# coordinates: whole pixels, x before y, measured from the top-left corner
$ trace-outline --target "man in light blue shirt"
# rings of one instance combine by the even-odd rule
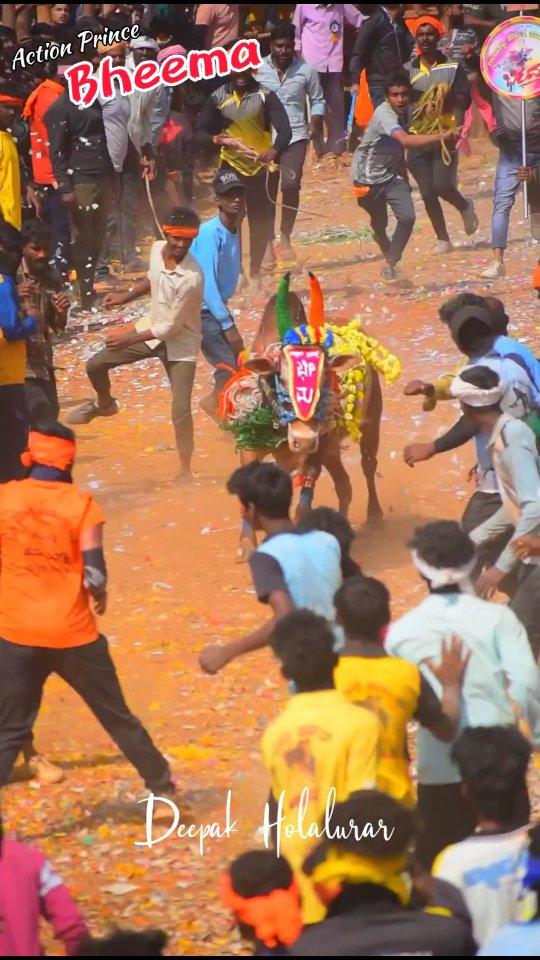
[[[439,660],[441,640],[456,634],[471,653],[462,688],[461,727],[512,725],[517,722],[512,701],[517,705],[530,726],[533,748],[540,746],[540,675],[532,654],[526,631],[514,613],[505,605],[482,600],[474,594],[469,578],[475,564],[474,544],[456,522],[440,520],[417,529],[409,546],[414,564],[429,590],[428,597],[390,625],[385,642],[387,652],[416,664],[439,696],[441,687],[428,665]],[[460,772],[451,759],[451,745],[442,743],[420,727],[417,734],[418,807],[423,826],[417,852],[423,864],[429,868],[433,859],[444,847],[462,840],[473,831],[475,824],[473,813],[461,791]]]
[[[243,348],[243,341],[227,303],[234,293],[239,279],[241,263],[240,226],[245,210],[245,188],[239,176],[232,170],[222,170],[217,173],[213,185],[219,214],[201,225],[199,234],[192,243],[191,252],[201,267],[204,277],[204,292],[201,317],[202,323],[202,338],[201,349],[206,359],[215,369],[213,391],[201,401],[201,407],[212,419],[217,419],[217,409],[219,393],[236,368],[238,355]]]
[[[291,242],[291,236],[298,210],[301,181],[308,142],[311,137],[322,138],[325,101],[317,70],[296,56],[294,51],[295,29],[290,22],[282,22],[271,30],[270,55],[264,59],[255,77],[262,85],[275,93],[284,106],[291,127],[292,135],[289,146],[281,153],[280,164],[282,200],[283,204],[280,233],[282,256],[295,257]],[[274,170],[268,178],[268,191],[273,203],[274,219],[280,173]],[[275,235],[273,229],[271,242],[264,261],[268,263],[275,261],[273,241]],[[309,103],[311,120],[308,126],[305,102]]]

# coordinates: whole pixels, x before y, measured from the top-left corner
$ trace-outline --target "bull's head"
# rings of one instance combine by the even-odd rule
[[[251,357],[244,366],[260,377],[267,378],[276,412],[282,425],[286,425],[289,448],[296,454],[306,456],[317,449],[320,435],[327,428],[331,420],[333,393],[333,372],[358,363],[357,355],[329,356],[328,350],[332,342],[332,334],[324,325],[322,292],[317,279],[310,273],[311,287],[309,322],[294,328],[289,309],[289,274],[282,279],[275,302],[276,324],[281,343],[265,357]]]

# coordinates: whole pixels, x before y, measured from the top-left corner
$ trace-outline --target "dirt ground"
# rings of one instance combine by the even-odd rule
[[[263,652],[229,666],[218,678],[201,675],[196,654],[209,641],[232,638],[262,623],[266,614],[253,595],[247,567],[235,563],[238,510],[224,486],[237,461],[232,440],[197,410],[197,400],[209,390],[210,370],[201,360],[195,389],[196,483],[190,490],[175,485],[176,460],[169,417],[169,392],[162,368],[153,361],[114,374],[114,391],[123,406],[119,416],[78,429],[79,456],[75,480],[94,494],[107,515],[106,540],[110,579],[110,605],[102,627],[109,640],[128,701],[169,757],[183,793],[195,804],[197,823],[224,822],[226,791],[232,790],[232,816],[239,828],[231,838],[207,840],[203,857],[197,840],[173,837],[150,848],[133,844],[146,838],[138,801],[145,795],[141,782],[84,706],[58,678],[49,680],[35,735],[40,749],[66,769],[65,783],[53,788],[35,788],[17,781],[4,792],[3,815],[7,826],[45,851],[63,875],[97,934],[115,924],[134,927],[160,926],[170,933],[170,954],[221,955],[245,952],[218,902],[218,877],[232,855],[259,842],[268,782],[260,762],[259,741],[267,720],[275,715],[286,695],[270,653]],[[404,399],[401,391],[406,380],[444,372],[458,357],[436,314],[442,300],[464,288],[488,289],[505,300],[515,334],[534,343],[538,307],[529,284],[538,248],[526,241],[521,200],[513,211],[506,280],[482,282],[479,271],[490,261],[489,241],[494,155],[482,142],[463,165],[460,177],[464,192],[476,201],[482,228],[474,238],[464,237],[458,213],[447,210],[455,251],[441,259],[432,254],[434,236],[416,193],[417,222],[403,265],[414,286],[406,291],[380,281],[381,260],[372,240],[333,241],[330,235],[313,244],[317,232],[344,226],[357,230],[368,225],[350,193],[348,171],[327,167],[307,170],[301,204],[316,215],[298,217],[297,248],[304,265],[315,271],[323,282],[328,316],[341,319],[362,316],[366,329],[402,358],[402,380],[385,390],[378,484],[386,517],[380,532],[364,533],[365,495],[358,448],[350,446],[344,457],[355,486],[351,519],[358,533],[354,554],[366,572],[383,578],[392,591],[395,616],[420,600],[424,590],[409,563],[405,543],[414,526],[434,517],[459,517],[470,492],[466,474],[474,459],[471,447],[410,469],[401,460],[404,443],[429,438],[453,422],[453,406],[423,414],[419,398]],[[89,394],[83,361],[103,342],[99,325],[86,333],[73,332],[56,350],[63,410]],[[261,313],[265,294],[234,298],[239,326],[249,342]],[[335,505],[333,489],[325,476],[316,491],[316,503]],[[298,272],[293,288],[306,292],[306,272]],[[46,939],[50,953],[58,953],[58,945]],[[171,823],[168,817],[155,831],[157,835]]]

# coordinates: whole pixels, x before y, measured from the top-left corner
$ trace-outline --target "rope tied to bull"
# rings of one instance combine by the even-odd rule
[[[453,121],[449,123],[443,122],[445,102],[451,89],[448,83],[442,82],[434,85],[424,92],[413,108],[411,131],[422,135],[441,134],[455,125]],[[449,166],[452,161],[452,156],[445,142],[441,140],[441,157],[444,164]]]

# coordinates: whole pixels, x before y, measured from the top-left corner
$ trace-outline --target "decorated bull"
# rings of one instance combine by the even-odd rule
[[[276,295],[269,300],[249,356],[242,359],[239,367],[225,386],[220,397],[219,412],[222,425],[234,434],[243,464],[262,460],[271,453],[278,464],[295,476],[300,492],[297,517],[311,507],[315,483],[324,465],[334,483],[340,511],[346,516],[352,499],[352,486],[341,457],[341,443],[347,436],[360,444],[362,466],[368,489],[367,519],[372,522],[382,516],[375,483],[382,401],[378,372],[384,373],[389,383],[400,374],[400,362],[361,330],[361,322],[357,319],[342,327],[325,323],[322,289],[316,277],[310,273],[310,307],[307,319],[301,299],[289,290],[290,274],[282,278]],[[250,546],[243,543],[243,554]]]

